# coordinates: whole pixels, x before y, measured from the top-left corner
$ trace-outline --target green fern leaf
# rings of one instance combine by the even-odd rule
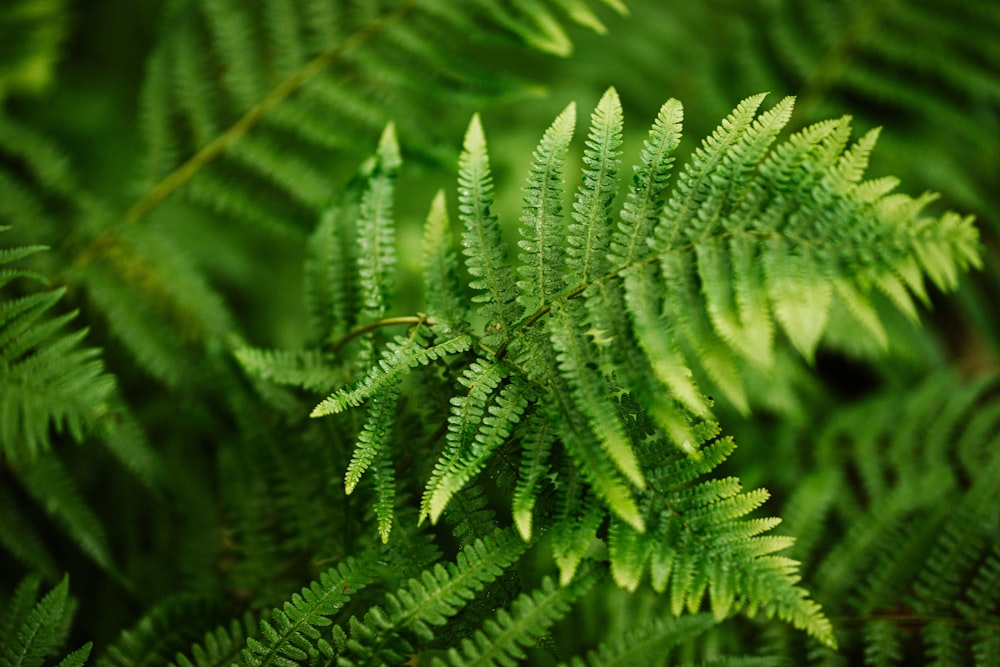
[[[178,654],[169,667],[227,667],[233,664],[239,657],[248,637],[254,634],[256,624],[251,614],[245,613],[242,618],[231,620],[228,625],[221,625],[210,632],[206,633],[202,642],[194,645],[184,654]]]
[[[445,566],[439,564],[424,571],[420,579],[411,579],[395,593],[388,594],[383,607],[372,607],[362,620],[352,617],[349,624],[350,636],[341,629],[333,634],[343,638],[335,643],[342,646],[341,664],[353,665],[379,661],[386,663],[401,662],[406,654],[413,651],[413,639],[426,642],[434,638],[433,626],[443,626],[486,585],[498,577],[524,553],[526,546],[511,530],[498,530],[491,535],[466,546],[459,553],[456,561]]]
[[[357,202],[353,201],[354,191],[361,188],[349,188],[349,194],[341,201],[327,208],[309,239],[305,269],[305,293],[314,341],[339,340],[356,322],[354,316],[358,310],[355,306],[357,296],[349,268],[357,265],[351,233],[355,231],[350,219],[356,212]]]
[[[661,316],[657,292],[657,282],[651,267],[638,265],[625,272],[625,296],[638,340],[659,380],[673,392],[674,396],[696,415],[706,417],[709,413],[708,402],[698,390],[691,371],[680,352],[671,323]]]
[[[80,347],[87,330],[66,333],[64,328],[77,314],[73,313],[53,317],[48,313],[58,302],[66,290],[59,289],[11,298],[5,296],[0,304],[0,410],[6,417],[0,425],[0,452],[13,463],[28,463],[51,447],[50,428],[67,429],[76,441],[82,440],[86,431],[106,410],[106,403],[114,389],[113,379],[105,373],[97,350]],[[0,265],[9,264],[34,254],[44,248],[36,246],[6,249],[0,256]],[[16,279],[41,279],[35,274],[17,269],[3,269],[1,287]]]
[[[453,648],[448,652],[449,663],[457,667],[468,665],[505,665],[514,664],[527,658],[523,648],[533,645],[554,623],[567,614],[572,604],[592,587],[596,580],[595,571],[591,570],[584,575],[576,577],[571,585],[559,587],[547,576],[533,592],[523,594],[514,600],[509,611],[502,609],[469,639],[465,639],[461,645],[461,650]],[[447,664],[436,660],[434,664]]]
[[[356,383],[353,388],[339,390],[317,405],[311,413],[312,418],[341,412],[349,407],[358,405],[378,391],[397,382],[412,368],[423,365],[447,355],[466,351],[471,345],[471,339],[466,334],[452,337],[440,343],[427,346],[419,326],[407,337],[398,336],[386,346],[386,350],[376,366],[372,367],[368,374]]]
[[[610,267],[609,252],[614,227],[611,208],[618,191],[618,175],[622,138],[623,115],[617,92],[610,87],[602,97],[592,116],[584,159],[583,180],[576,194],[572,214],[574,222],[567,227],[566,250],[569,261],[568,283],[587,285],[592,279],[602,276]]]
[[[441,473],[437,468],[428,486],[427,513],[433,524],[440,515],[454,494],[463,487],[486,466],[488,458],[510,435],[513,428],[519,421],[527,406],[531,390],[528,386],[514,383],[506,386],[496,394],[494,403],[486,407],[487,414],[483,416],[479,429],[458,456],[449,456],[449,464]]]
[[[560,353],[559,358],[560,368],[573,390],[577,405],[587,416],[593,430],[611,459],[621,472],[637,487],[643,488],[645,483],[629,438],[620,419],[606,398],[608,391],[603,378],[589,368],[587,359],[597,356],[586,348],[586,341],[579,332],[577,324],[580,308],[562,307],[554,310],[549,321],[553,343]]]
[[[32,574],[23,578],[17,585],[7,600],[5,605],[0,614],[0,646],[12,646],[15,639],[16,630],[24,623],[37,603],[42,582],[40,574]]]
[[[589,492],[578,475],[574,475],[565,481],[558,498],[558,519],[552,529],[551,534],[553,557],[560,571],[560,584],[566,586],[573,580],[580,564],[594,545],[596,529],[606,517],[606,512],[592,493]]]
[[[330,617],[337,613],[351,596],[370,582],[372,575],[369,568],[352,560],[348,560],[322,574],[319,579],[294,596],[281,607],[272,610],[273,624],[265,620],[260,621],[261,641],[250,636],[243,651],[241,664],[247,667],[266,667],[272,665],[288,665],[299,664],[311,654],[331,650],[320,636],[319,628],[331,625]]]
[[[575,129],[576,107],[570,103],[547,129],[534,152],[532,165],[524,193],[525,204],[522,208],[519,247],[524,251],[518,255],[518,299],[528,312],[543,307],[566,286],[568,277],[564,272],[565,262],[562,240],[565,230],[562,221],[562,205],[563,165]]]
[[[866,626],[864,630],[865,636],[865,660],[868,665],[883,665],[887,667],[902,664],[903,654],[903,643],[900,629],[894,623],[875,621]]]
[[[633,328],[629,326],[628,302],[623,282],[602,280],[592,285],[587,294],[586,305],[593,331],[615,344],[604,346],[615,365],[615,373],[622,385],[630,388],[630,392],[640,395],[648,402],[646,409],[660,427],[680,449],[692,455],[697,455],[698,451],[693,444],[696,440],[688,414],[655,373],[635,336]],[[667,366],[664,360],[660,365]]]
[[[376,494],[375,509],[378,532],[382,543],[388,542],[394,519],[394,508],[396,496],[396,488],[395,475],[389,449],[383,445],[376,454],[376,459],[373,471],[373,480]]]
[[[401,164],[401,160],[394,127],[390,122],[383,131],[375,157],[375,163],[368,181],[368,188],[363,195],[360,204],[360,215],[357,225],[357,236],[360,250],[358,257],[361,299],[363,306],[361,321],[376,320],[383,316],[386,309],[386,302],[392,293],[393,271],[396,263],[395,232],[393,209],[394,179]]]
[[[241,348],[234,351],[235,356],[247,373],[278,384],[298,387],[319,391],[326,391],[343,380],[342,375],[331,368],[329,357],[318,350],[291,351],[287,350],[267,350],[255,348]]]
[[[351,461],[345,474],[345,492],[350,495],[369,466],[387,446],[387,441],[392,437],[392,430],[399,393],[399,385],[390,385],[371,395],[368,418],[358,438]]]
[[[446,437],[447,442],[445,452],[437,464],[425,488],[421,506],[421,519],[429,517],[435,523],[448,501],[462,486],[441,485],[450,477],[453,465],[467,458],[467,453],[474,445],[479,425],[486,413],[486,403],[502,380],[506,371],[502,365],[485,361],[472,363],[464,372],[459,381],[469,390],[465,395],[453,399]]]
[[[444,323],[451,329],[460,329],[468,319],[468,310],[462,293],[457,274],[457,265],[444,192],[439,190],[434,199],[424,225],[423,250],[424,282],[428,314],[432,320]]]
[[[673,163],[673,154],[680,142],[683,108],[680,102],[672,99],[662,105],[644,143],[641,155],[641,163],[634,168],[634,176],[621,212],[621,220],[612,238],[611,249],[611,261],[615,266],[630,266],[636,259],[645,255],[646,245],[659,219],[663,203],[662,198]]]
[[[695,614],[678,618],[657,618],[638,628],[632,628],[623,636],[604,642],[595,650],[588,652],[586,661],[578,657],[567,663],[559,663],[563,667],[635,667],[650,666],[662,664],[665,657],[674,648],[692,640],[712,627],[715,621],[709,614]]]
[[[58,667],[83,667],[86,663],[89,657],[93,647],[92,643],[88,642],[87,644],[69,654],[59,662]]]
[[[9,486],[0,487],[0,522],[5,527],[0,533],[0,547],[22,564],[43,575],[51,581],[58,578],[59,569],[54,558],[40,536],[38,528],[24,510],[23,503],[19,502]]]
[[[575,415],[562,414],[568,423],[560,425],[560,434],[569,455],[579,467],[596,492],[612,511],[639,531],[644,530],[645,526],[630,485],[619,476],[615,462],[610,459],[605,451],[604,444],[595,437],[583,420]]]
[[[10,626],[5,627],[3,636],[7,639],[0,651],[0,664],[4,667],[40,667],[48,656],[59,649],[66,639],[75,610],[76,603],[69,595],[68,577],[64,577],[61,582],[45,595],[41,600],[37,602],[38,580],[23,580],[18,589],[13,604],[4,614],[4,619],[12,622]],[[81,664],[89,654],[89,643],[67,658],[73,663]]]
[[[146,611],[134,625],[122,631],[114,641],[104,648],[96,663],[96,667],[122,667],[140,665],[165,664],[179,652],[185,649],[201,635],[202,628],[220,623],[231,614],[229,605],[190,594],[180,593],[162,600]]]
[[[68,470],[54,455],[48,456],[18,468],[18,480],[28,494],[32,496],[61,527],[83,552],[106,572],[124,583],[122,574],[117,570],[102,522],[98,516],[85,502]]]
[[[478,292],[472,300],[482,303],[479,312],[486,319],[488,335],[484,338],[485,342],[510,339],[513,325],[521,313],[521,307],[515,302],[516,294],[513,272],[506,260],[506,253],[502,243],[498,221],[491,211],[494,200],[494,190],[485,137],[479,116],[474,115],[467,130],[459,163],[459,217],[463,225],[463,249],[469,274],[474,278],[469,285]]]
[[[523,443],[522,458],[517,485],[512,498],[512,515],[523,541],[530,541],[532,535],[533,513],[537,497],[537,491],[544,477],[548,475],[550,468],[547,461],[549,457],[555,435],[550,423],[543,419],[534,419],[529,428],[530,437]]]

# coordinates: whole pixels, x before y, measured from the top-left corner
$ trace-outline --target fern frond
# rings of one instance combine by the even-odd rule
[[[435,636],[432,626],[442,626],[471,600],[479,590],[502,574],[503,570],[519,558],[527,547],[511,530],[499,530],[489,536],[468,545],[460,551],[455,562],[444,566],[439,564],[424,571],[420,579],[411,579],[396,592],[387,595],[384,606],[371,608],[362,620],[351,617],[349,636],[342,630],[333,634],[340,654],[340,664],[355,665],[374,660],[391,663],[404,660],[405,655],[413,650],[412,640],[429,641]]]
[[[791,97],[760,113],[762,94],[743,101],[702,144],[668,190],[671,155],[679,140],[680,104],[668,101],[652,127],[632,188],[618,212],[614,210],[623,118],[612,88],[594,112],[564,258],[550,233],[559,221],[562,174],[574,107],[562,112],[538,143],[525,191],[518,265],[508,261],[493,207],[495,194],[485,136],[478,115],[469,124],[459,162],[458,200],[467,268],[486,327],[477,356],[455,357],[446,370],[463,386],[450,394],[444,448],[424,489],[419,518],[436,522],[459,489],[495,459],[494,453],[522,450],[520,480],[511,481],[518,532],[529,538],[535,505],[528,496],[548,474],[557,502],[544,518],[564,586],[592,547],[606,543],[615,582],[634,591],[649,570],[653,590],[666,594],[673,614],[696,613],[706,604],[720,621],[736,611],[780,618],[830,647],[835,644],[831,625],[798,582],[798,562],[775,554],[791,545],[789,538],[767,534],[779,520],[747,517],[769,497],[764,489],[744,492],[738,478],[703,479],[731,453],[734,445],[709,420],[709,387],[722,391],[737,409],[750,411],[750,382],[764,382],[796,352],[810,361],[834,314],[850,313],[875,340],[884,336],[882,296],[903,314],[916,313],[912,295],[923,298],[925,276],[945,289],[959,272],[977,263],[976,232],[969,218],[924,215],[928,199],[892,194],[893,180],[862,181],[876,134],[870,133],[848,148],[848,119],[818,123],[775,145],[792,112]],[[328,398],[313,415],[341,411],[394,384],[412,367],[440,355],[427,345],[423,315],[408,340],[399,336],[362,380]],[[534,439],[515,423],[535,424],[551,420],[553,434]],[[444,284],[448,260],[437,250],[433,260],[446,268],[428,273],[427,284]],[[462,353],[473,346],[472,335],[443,341]],[[572,269],[562,282],[551,280],[553,267]],[[361,622],[354,630],[370,639],[378,633]],[[607,540],[596,536],[610,512]]]
[[[559,587],[547,576],[531,593],[524,593],[512,602],[510,610],[500,609],[494,619],[490,619],[471,638],[463,641],[460,649],[450,648],[448,655],[449,663],[457,667],[468,665],[509,665],[527,659],[523,648],[533,645],[554,623],[567,614],[572,604],[592,587],[596,579],[596,571],[592,570],[586,574],[576,577],[570,585]],[[431,664],[442,665],[447,663],[436,660]]]
[[[529,386],[513,383],[506,386],[496,394],[494,402],[487,406],[478,430],[457,456],[446,450],[449,464],[442,472],[436,469],[428,485],[427,514],[434,523],[454,494],[463,487],[485,467],[490,456],[509,437],[528,405],[532,390]]]
[[[576,405],[587,417],[592,429],[616,467],[637,487],[643,488],[645,483],[629,438],[612,404],[606,400],[609,391],[603,377],[591,368],[592,362],[587,361],[597,356],[593,351],[588,349],[588,342],[579,330],[578,322],[582,308],[564,307],[553,310],[549,325],[554,345],[559,352],[560,369],[573,391]]]
[[[496,216],[491,211],[494,201],[494,190],[485,137],[479,115],[474,115],[466,132],[459,164],[458,193],[459,217],[463,225],[463,249],[469,274],[474,277],[469,286],[478,291],[472,300],[483,303],[478,312],[486,319],[488,335],[483,340],[488,343],[494,340],[510,340],[513,325],[523,310],[516,302],[516,282],[507,260]]]
[[[0,522],[5,527],[0,533],[0,547],[23,565],[45,576],[49,581],[58,579],[59,569],[52,554],[41,538],[38,528],[24,511],[22,504],[7,485],[0,488]]]
[[[361,317],[362,321],[379,319],[385,314],[386,302],[392,291],[393,272],[396,262],[395,235],[395,222],[393,216],[393,181],[401,163],[401,159],[394,127],[391,123],[384,130],[380,139],[367,189],[362,197],[357,225],[357,237],[360,251],[358,255],[361,301],[364,306]]]
[[[519,254],[518,299],[528,312],[543,307],[568,284],[562,240],[565,231],[562,221],[562,205],[563,164],[575,129],[576,115],[576,104],[569,104],[544,133],[534,152],[530,173],[524,189],[524,204],[522,208],[519,246],[523,252]]]
[[[874,663],[901,664],[912,659],[945,664],[978,664],[973,647],[981,642],[985,650],[996,641],[996,600],[978,595],[979,586],[995,589],[998,514],[992,499],[997,490],[996,423],[995,377],[963,384],[944,372],[896,389],[891,387],[852,408],[842,410],[815,437],[807,435],[819,469],[809,473],[791,502],[809,504],[794,524],[810,520],[839,528],[820,535],[809,532],[795,555],[817,563],[807,578],[818,600],[826,600],[833,614],[853,619],[837,632],[844,648],[865,652]],[[818,494],[809,499],[806,489]]]
[[[0,411],[5,417],[0,425],[0,450],[5,458],[16,464],[30,462],[51,447],[50,431],[54,427],[59,430],[66,429],[76,441],[82,440],[86,430],[106,411],[106,403],[114,388],[113,378],[105,373],[97,349],[80,347],[87,330],[65,332],[66,326],[77,314],[71,313],[53,317],[49,312],[63,296],[65,288],[13,297],[5,295],[0,305]],[[35,246],[8,248],[0,256],[0,265],[10,264],[45,249]],[[36,274],[15,268],[4,268],[0,274],[0,286],[6,287],[16,279],[44,280]]]
[[[643,145],[640,164],[634,167],[633,179],[621,212],[621,220],[612,238],[611,247],[611,260],[614,265],[630,266],[638,257],[645,255],[645,245],[657,223],[663,205],[662,194],[665,189],[674,159],[673,154],[680,142],[683,108],[679,101],[672,99],[662,105]]]
[[[563,481],[557,497],[557,518],[550,532],[552,544],[553,558],[560,571],[560,585],[568,585],[573,579],[581,562],[595,544],[595,533],[607,514],[605,510],[584,483],[579,474],[571,474]]]
[[[626,667],[661,664],[672,649],[687,642],[708,630],[716,622],[709,614],[694,614],[677,618],[658,618],[639,628],[634,628],[622,636],[602,643],[597,649],[587,653],[586,661],[577,656],[570,663],[559,663],[564,666],[579,667]]]
[[[352,195],[358,188],[349,188],[345,197],[325,209],[308,241],[305,269],[305,296],[314,341],[337,340],[356,324],[354,316],[356,312],[356,289],[350,269],[357,264],[352,244],[354,228],[350,223],[358,204]]]
[[[89,299],[105,315],[112,335],[121,341],[142,369],[167,386],[176,387],[192,379],[198,356],[196,341],[229,341],[236,328],[228,308],[189,254],[183,251],[167,229],[152,225],[123,228],[101,236],[101,253],[81,260],[72,277],[85,285]]]
[[[283,385],[300,387],[316,391],[326,391],[343,380],[342,375],[331,368],[329,356],[317,350],[269,350],[254,348],[241,348],[234,351],[234,354],[246,372],[259,378]]]
[[[456,354],[466,351],[471,345],[471,338],[465,334],[449,338],[441,343],[426,345],[425,337],[418,325],[408,337],[396,336],[392,342],[387,344],[385,352],[376,366],[352,388],[339,390],[317,405],[311,413],[312,418],[341,412],[349,407],[358,405],[376,392],[397,382],[411,369],[451,354]]]
[[[615,344],[603,346],[615,366],[615,375],[622,386],[630,387],[632,392],[643,396],[648,403],[645,408],[657,424],[670,438],[673,443],[688,454],[697,456],[698,451],[693,445],[697,439],[692,429],[689,413],[655,372],[635,335],[628,312],[628,299],[623,281],[602,281],[593,284],[588,291],[586,305],[592,329],[587,333]]]
[[[352,493],[365,470],[375,459],[391,437],[396,406],[399,395],[399,385],[390,385],[371,395],[368,418],[358,438],[351,461],[345,475],[345,490],[348,495]]]
[[[494,532],[499,527],[494,511],[489,506],[489,499],[483,488],[476,486],[469,486],[458,492],[456,501],[449,504],[445,512],[445,519],[450,528],[453,535],[463,546]]]
[[[657,278],[654,267],[639,265],[624,271],[625,296],[638,342],[644,351],[654,372],[660,381],[671,390],[674,396],[696,415],[703,417],[709,415],[709,406],[704,396],[698,390],[691,371],[679,350],[674,324],[662,317],[658,296]]]
[[[448,478],[454,465],[467,458],[467,453],[474,445],[477,435],[479,423],[484,419],[486,412],[486,403],[506,374],[506,370],[501,364],[473,362],[464,372],[459,382],[469,390],[465,395],[453,398],[446,437],[446,448],[426,485],[421,505],[421,519],[429,517],[435,523],[448,501],[461,487],[442,486],[442,482]]]
[[[373,576],[368,566],[349,560],[323,573],[318,579],[272,612],[273,623],[265,620],[260,621],[261,640],[249,636],[243,650],[241,664],[247,667],[300,664],[311,656],[318,657],[320,653],[326,656],[332,655],[332,646],[322,638],[319,628],[331,625],[330,617],[336,614],[351,596],[370,582]]]
[[[529,435],[523,443],[521,464],[516,488],[513,495],[511,511],[516,525],[523,540],[530,541],[532,535],[533,515],[539,487],[542,481],[551,472],[548,460],[551,449],[556,436],[554,427],[543,419],[539,418],[530,421]]]
[[[98,657],[96,667],[123,667],[142,664],[165,664],[181,651],[185,650],[202,635],[202,628],[222,623],[231,614],[228,605],[189,594],[179,594],[167,598],[151,608],[131,627],[122,631],[115,640],[106,647]]]
[[[622,138],[623,116],[620,102],[615,88],[609,88],[602,97],[593,113],[583,163],[582,182],[575,196],[572,215],[574,222],[567,226],[566,247],[569,269],[566,281],[571,285],[586,284],[595,277],[604,275],[611,266],[608,256],[614,227],[611,207],[618,191],[618,175]]]
[[[445,323],[450,329],[460,329],[468,318],[468,310],[459,282],[457,272],[458,263],[454,250],[454,243],[448,217],[444,190],[438,192],[433,201],[425,222],[422,249],[424,271],[423,280],[426,290],[427,311],[431,319]]]
[[[83,499],[76,483],[60,460],[52,455],[17,468],[18,480],[28,494],[32,496],[88,557],[96,563],[106,572],[119,579],[123,576],[116,568],[103,524],[98,516]]]
[[[376,515],[378,532],[383,543],[388,541],[394,519],[394,508],[396,497],[396,483],[392,459],[388,447],[383,446],[377,451],[375,464],[372,475],[375,488],[376,501],[374,506]]]
[[[40,667],[49,655],[59,650],[67,638],[76,606],[75,600],[69,596],[69,577],[64,577],[61,582],[46,594],[41,600],[37,599],[40,581],[31,578],[22,580],[9,607],[4,611],[3,620],[7,621],[0,637],[5,640],[0,644],[0,664],[4,667]],[[91,644],[87,644],[65,658],[66,664],[82,665],[89,655]]]
[[[779,523],[776,519],[744,519],[745,515],[760,506],[768,495],[763,489],[742,494],[740,481],[732,478],[703,481],[692,485],[690,481],[713,469],[735,449],[731,440],[721,439],[703,449],[700,459],[685,457],[650,474],[649,484],[655,493],[649,501],[662,518],[655,526],[659,548],[651,551],[640,537],[626,538],[618,532],[616,551],[627,557],[617,567],[626,581],[635,581],[637,568],[636,556],[648,557],[654,590],[669,590],[672,613],[696,612],[707,595],[716,619],[725,618],[733,608],[744,605],[751,616],[761,611],[768,617],[777,616],[830,645],[835,644],[831,623],[822,615],[819,605],[808,598],[805,590],[798,586],[797,562],[772,553],[788,548],[793,540],[763,534]]]
[[[233,664],[239,657],[248,636],[255,634],[255,621],[248,612],[241,619],[232,619],[228,625],[221,625],[210,632],[206,633],[202,642],[194,645],[184,654],[178,653],[174,660],[169,667],[225,667]]]

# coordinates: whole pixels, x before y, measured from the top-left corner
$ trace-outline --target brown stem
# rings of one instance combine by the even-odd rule
[[[335,356],[349,342],[356,338],[372,332],[382,327],[406,324],[410,324],[414,325],[425,324],[433,325],[435,323],[423,314],[418,316],[406,316],[391,318],[387,318],[359,326],[352,330],[336,341],[330,346],[330,350]]]

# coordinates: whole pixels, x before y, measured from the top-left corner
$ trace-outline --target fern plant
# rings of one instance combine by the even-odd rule
[[[995,330],[990,324],[993,195],[984,187],[995,164],[995,49],[964,46],[996,22],[993,9],[925,3],[644,3],[578,0],[171,1],[124,8],[97,1],[93,24],[68,20],[64,3],[17,1],[0,13],[0,34],[42,33],[0,53],[0,225],[8,226],[0,256],[0,610],[0,663],[27,664],[85,663],[101,665],[565,665],[992,664],[998,661],[995,439]],[[888,171],[945,193],[907,196]],[[985,225],[946,209],[950,201],[975,210]],[[907,43],[922,43],[931,55],[907,58]],[[74,619],[66,572],[83,609]],[[985,267],[973,292],[964,273]],[[52,70],[66,31],[66,62]]]
[[[572,202],[571,222],[562,220],[565,157],[575,123],[572,104],[555,120],[536,147],[525,193],[517,263],[509,261],[492,208],[494,187],[482,123],[474,116],[460,156],[457,199],[472,300],[457,288],[456,258],[442,193],[435,198],[425,227],[425,310],[409,317],[383,318],[394,259],[389,221],[398,150],[392,125],[385,130],[352,215],[359,253],[324,258],[332,266],[356,265],[356,276],[313,285],[312,303],[363,303],[352,330],[333,333],[332,348],[341,355],[352,344],[363,362],[374,356],[382,329],[409,325],[409,332],[388,338],[373,364],[357,381],[332,393],[312,410],[312,417],[331,415],[365,403],[368,409],[343,481],[348,495],[371,468],[379,533],[389,541],[395,488],[391,452],[401,448],[395,428],[402,385],[415,370],[438,361],[458,393],[444,393],[439,411],[445,441],[424,488],[419,516],[437,522],[454,496],[485,470],[506,466],[514,519],[523,540],[531,540],[536,527],[535,500],[544,483],[555,496],[541,519],[564,585],[569,585],[603,524],[612,578],[634,591],[648,570],[654,590],[669,592],[673,614],[699,610],[706,597],[717,620],[740,608],[780,616],[832,644],[830,624],[796,584],[795,563],[773,554],[789,542],[766,534],[776,522],[744,517],[767,498],[764,491],[743,493],[736,478],[702,479],[732,453],[732,441],[720,437],[701,387],[714,387],[742,406],[741,366],[773,373],[778,326],[793,349],[810,358],[835,302],[874,338],[886,337],[872,300],[880,295],[905,312],[914,312],[909,290],[922,294],[924,274],[942,289],[954,286],[959,271],[978,262],[975,230],[968,217],[923,215],[924,201],[890,193],[894,180],[862,181],[873,133],[847,149],[847,120],[820,123],[770,148],[791,113],[791,99],[757,116],[762,95],[740,104],[693,156],[669,189],[669,172],[679,140],[681,107],[675,100],[664,105],[649,135],[620,214],[614,211],[623,115],[614,89],[605,93],[592,117],[580,186]],[[284,354],[263,350],[239,351],[244,366],[263,377],[300,385],[330,364],[319,351],[304,353],[291,374]],[[316,241],[313,247],[343,250],[342,244]],[[492,461],[501,449],[510,463]]]

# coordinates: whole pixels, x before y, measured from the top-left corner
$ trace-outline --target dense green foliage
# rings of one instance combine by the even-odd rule
[[[995,253],[1000,155],[1000,8],[977,2],[629,2],[622,0],[365,0],[191,0],[138,4],[13,0],[0,10],[0,604],[0,665],[540,665],[1000,665],[1000,418]]]

